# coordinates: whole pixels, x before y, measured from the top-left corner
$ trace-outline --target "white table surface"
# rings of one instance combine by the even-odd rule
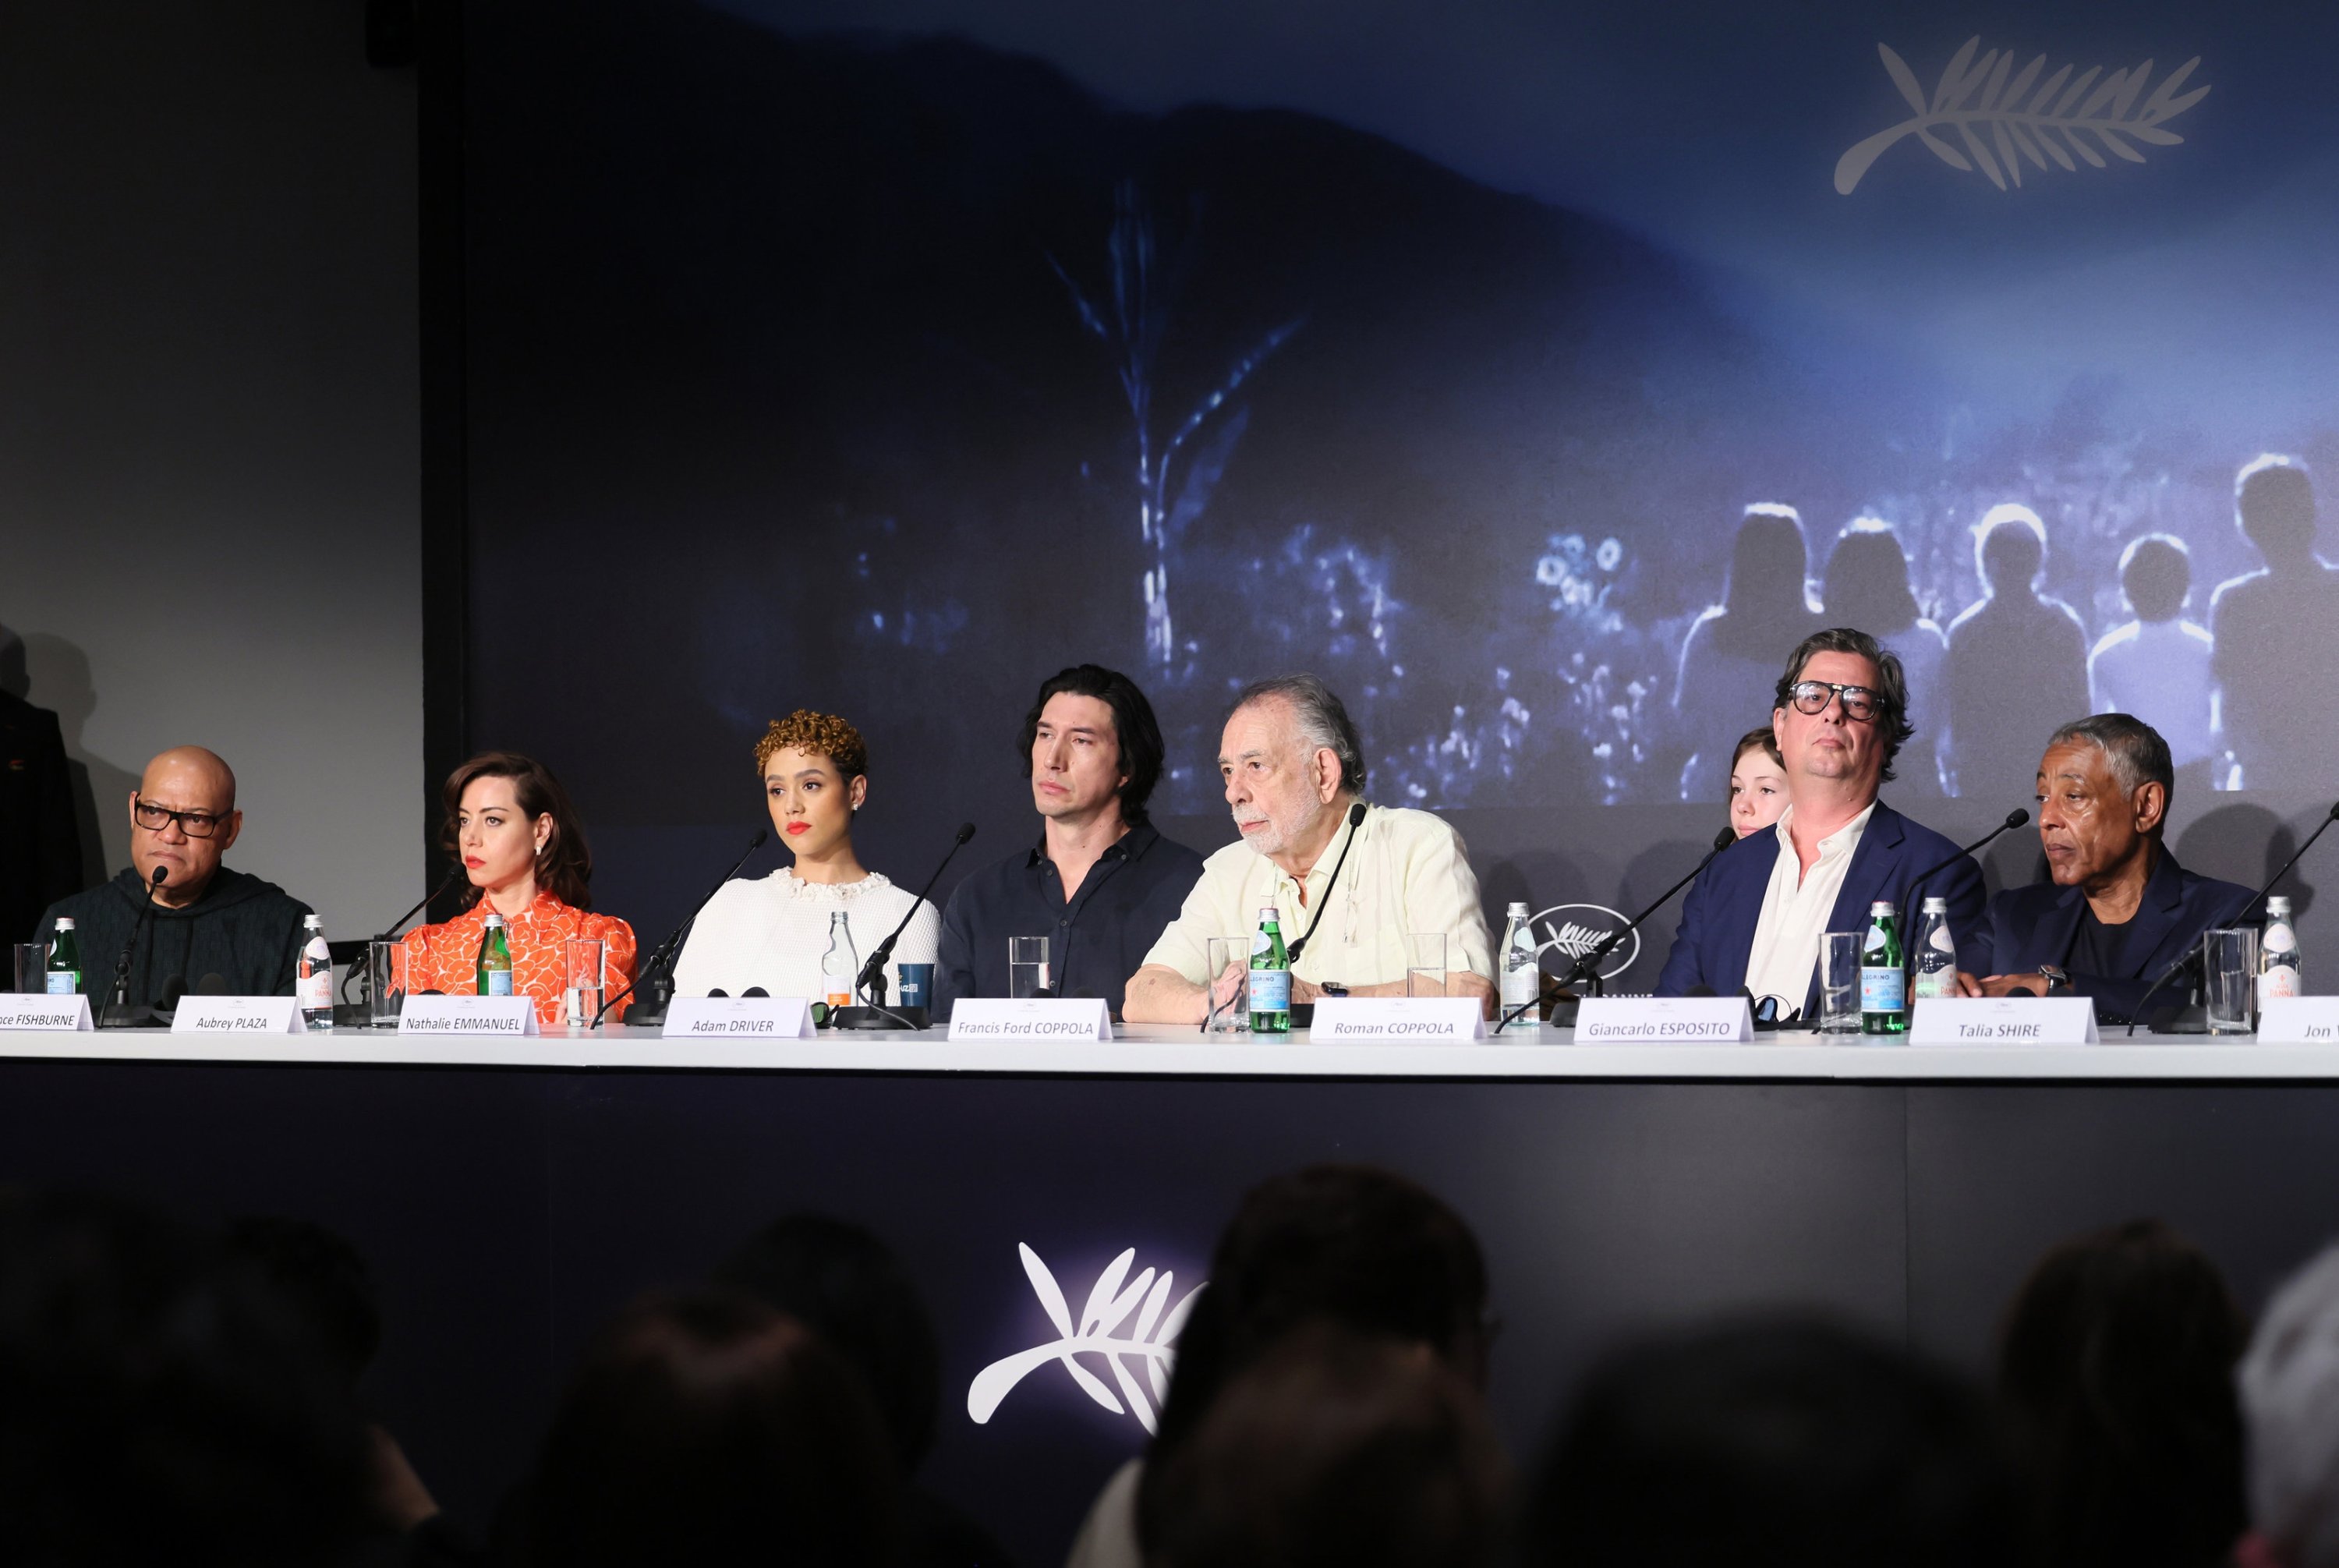
[[[353,1030],[275,1039],[178,1036],[156,1030],[82,1033],[0,1031],[0,1058],[427,1066],[513,1066],[575,1070],[683,1070],[1147,1076],[1602,1080],[1727,1080],[1876,1082],[1922,1080],[2339,1080],[2339,1047],[2263,1046],[2250,1037],[2160,1036],[2107,1031],[2104,1044],[2087,1047],[1917,1048],[1856,1036],[1839,1045],[1805,1031],[1766,1036],[1751,1044],[1574,1046],[1571,1031],[1544,1028],[1470,1045],[1313,1045],[1304,1032],[1274,1043],[1220,1036],[1206,1041],[1191,1027],[1127,1026],[1112,1043],[950,1042],[943,1031],[860,1032],[794,1041],[664,1040],[653,1031],[621,1028],[584,1035],[554,1031],[537,1040],[485,1040]]]

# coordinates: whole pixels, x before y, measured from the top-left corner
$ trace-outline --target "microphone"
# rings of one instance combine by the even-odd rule
[[[742,998],[768,998],[770,994],[766,989],[760,986],[751,986],[742,992]],[[720,993],[711,992],[710,995]]]
[[[166,978],[155,1007],[157,1014],[174,1014],[178,1005],[187,992],[187,982],[183,973],[174,973]]]
[[[771,831],[767,827],[758,829],[735,864],[719,878],[682,922],[676,926],[637,970],[637,979],[604,1001],[587,1029],[597,1027],[612,1007],[636,992],[645,982],[650,982],[645,1003],[636,1008],[636,1017],[644,1024],[662,1021],[672,990],[670,968],[684,939],[698,915],[727,883],[768,840]]]
[[[2030,814],[2027,809],[2018,808],[2008,814],[2004,820],[1984,835],[1920,874],[1910,884],[1910,892],[1934,874],[1956,864],[1959,861],[1974,854],[2006,832],[2021,826],[2029,821]]]
[[[2339,803],[2334,803],[2314,832],[2269,879],[2239,907],[2211,922],[2208,930],[2235,920],[2264,901],[2272,889],[2339,816]],[[2144,1016],[2145,1005],[2160,988],[2200,956],[2196,950],[2187,952],[2154,981],[2130,1016],[2127,1032],[2132,1037],[2137,1020]],[[2168,1032],[2205,1032],[2206,1024],[2202,1030],[2172,1028]]]
[[[727,999],[729,993],[725,989],[718,986],[710,989],[706,993],[707,999]]]
[[[1598,973],[1598,963],[1700,874],[1714,857],[1739,839],[1734,829],[1726,824],[1716,833],[1709,851],[1694,868],[1626,923],[1578,958],[1559,981],[1559,989],[1567,990],[1583,981],[1594,996],[1604,993],[1604,982]],[[1496,1024],[1497,1032],[1536,1006],[1536,1001],[1521,1004],[1501,1018]]]
[[[153,868],[131,932],[118,956],[112,999],[99,1012],[97,1028],[124,1028],[151,1026],[158,1021],[151,1009],[132,1007],[129,1001],[129,973],[134,949],[151,919],[154,895],[167,880],[169,867],[160,863]]]
[[[895,927],[872,952],[856,979],[856,993],[867,997],[867,1007],[837,1010],[853,1015],[850,1019],[834,1018],[834,1026],[846,1029],[923,1028],[885,1008],[888,983],[884,972],[899,938],[959,849],[975,836],[975,823],[967,821],[959,826],[952,845]]]
[[[209,996],[222,996],[232,994],[232,989],[226,978],[216,972],[206,972],[194,987],[196,994]]]
[[[1287,968],[1295,966],[1329,905],[1331,892],[1336,885],[1357,832],[1367,812],[1366,803],[1359,801],[1352,804],[1347,814],[1348,831],[1339,856],[1318,903],[1318,907],[1307,931],[1287,951]]]

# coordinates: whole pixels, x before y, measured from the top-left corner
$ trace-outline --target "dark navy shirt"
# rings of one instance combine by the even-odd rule
[[[1202,871],[1202,855],[1145,824],[1131,829],[1099,857],[1068,905],[1057,870],[1041,845],[972,873],[952,893],[943,917],[935,982],[935,1017],[939,1020],[960,996],[1008,996],[1007,941],[1013,936],[1047,936],[1050,940],[1050,981],[1055,995],[1104,998],[1116,1017],[1120,1013],[1125,985],[1180,907]]]

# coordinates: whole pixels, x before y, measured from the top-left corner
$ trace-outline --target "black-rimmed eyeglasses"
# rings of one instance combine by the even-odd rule
[[[174,820],[188,837],[207,838],[215,835],[226,814],[198,811],[183,811],[173,810],[137,799],[133,803],[133,817],[139,827],[159,833]]]
[[[1796,683],[1789,691],[1789,700],[1796,711],[1809,716],[1824,713],[1831,702],[1840,697],[1845,717],[1855,722],[1866,722],[1874,718],[1881,709],[1881,699],[1872,689],[1862,686],[1808,680]]]

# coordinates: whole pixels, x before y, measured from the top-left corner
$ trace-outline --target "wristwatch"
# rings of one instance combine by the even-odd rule
[[[1346,998],[1348,994],[1348,990],[1344,984],[1335,981],[1326,981],[1320,983],[1318,988],[1320,994],[1327,997],[1338,998]]]
[[[2047,995],[2052,996],[2059,991],[2068,991],[2072,986],[2068,973],[2059,966],[2052,964],[2042,964],[2038,967],[2038,972],[2048,983]]]

